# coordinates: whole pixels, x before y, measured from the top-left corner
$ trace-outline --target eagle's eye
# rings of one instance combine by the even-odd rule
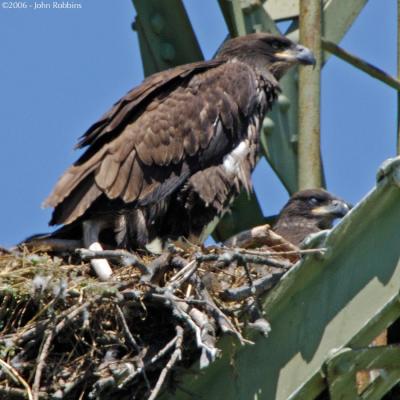
[[[308,199],[308,202],[312,205],[314,206],[319,204],[323,201],[322,200],[315,197],[311,197],[312,198]]]
[[[274,50],[281,50],[286,47],[285,46],[282,42],[276,40],[272,41],[271,46]]]

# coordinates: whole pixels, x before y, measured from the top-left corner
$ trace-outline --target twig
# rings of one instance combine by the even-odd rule
[[[77,387],[83,382],[86,380],[89,374],[90,369],[88,369],[84,374],[80,374],[78,377],[74,376],[74,379],[69,382],[65,383],[63,392],[62,399],[67,398],[68,395]]]
[[[149,362],[146,362],[145,366],[150,365],[156,362],[166,354],[175,344],[178,338],[178,336],[175,336],[172,340],[167,343],[158,353],[149,360]]]
[[[37,323],[37,325],[29,329],[19,336],[17,333],[15,343],[21,346],[26,342],[34,338],[40,334],[44,331],[49,322],[49,319],[47,319]],[[86,302],[81,305],[75,305],[64,311],[57,316],[57,320],[61,320],[65,323],[71,320],[85,308],[89,306],[90,302]],[[56,333],[60,332],[59,331],[60,329],[57,325],[56,329]],[[4,337],[7,338],[15,336],[13,335],[8,335]],[[61,330],[63,327],[61,324]]]
[[[140,348],[133,336],[128,326],[127,322],[123,313],[120,307],[121,306],[116,305],[116,309],[120,318],[126,335],[128,340],[133,348],[139,353],[140,353]]]
[[[7,386],[0,386],[0,399],[15,400],[22,400],[29,399],[28,395],[25,389],[21,389]],[[39,392],[39,399],[41,400],[45,400],[49,398],[48,394],[45,392]]]
[[[25,389],[29,400],[33,400],[32,390],[27,382],[18,372],[18,371],[6,362],[4,360],[0,359],[0,364],[6,372],[7,373],[17,380]]]
[[[275,285],[279,281],[281,277],[286,271],[282,271],[278,272],[274,272],[254,281],[252,285],[246,285],[236,288],[225,289],[220,295],[221,299],[228,301],[241,301],[253,295],[257,296],[263,293]]]
[[[145,362],[143,366],[139,367],[136,371],[119,384],[119,388],[123,389],[125,387],[140,373],[142,372],[143,368],[147,368],[158,361],[173,348],[176,342],[178,337],[176,336],[171,340],[156,354],[149,360]]]
[[[236,249],[234,250],[239,251],[248,254],[264,256],[282,256],[293,255],[314,254],[320,254],[326,252],[327,248],[318,248],[316,249],[300,249],[292,251],[283,251],[275,252],[265,251],[261,251],[250,249]]]
[[[237,250],[227,251],[221,254],[197,254],[195,259],[199,262],[211,261],[215,261],[224,265],[228,265],[235,261],[236,261],[242,264],[245,263],[250,263],[262,265],[267,265],[272,266],[278,268],[283,268],[287,269],[291,267],[292,263],[288,261],[283,260],[279,261],[271,259],[271,255],[262,255],[244,254]]]
[[[175,255],[171,260],[171,265],[173,268],[182,269],[186,266],[188,262],[182,257],[178,255]]]
[[[171,369],[181,357],[182,353],[183,331],[182,327],[178,325],[176,328],[176,340],[175,349],[170,358],[168,362],[160,374],[156,384],[149,397],[148,400],[154,400],[157,396],[162,387],[168,373]]]
[[[143,275],[140,281],[148,281],[152,283],[158,283],[161,278],[169,267],[170,266],[171,258],[174,256],[170,253],[164,253],[150,263],[147,267],[149,271],[150,275]]]
[[[40,381],[46,358],[48,354],[49,350],[54,334],[53,329],[50,328],[45,335],[45,337],[42,348],[39,354],[37,361],[37,365],[33,384],[32,389],[33,400],[38,400],[39,398]]]
[[[256,290],[253,283],[253,279],[252,277],[248,266],[247,263],[243,263],[243,265],[242,265],[245,271],[246,277],[248,281],[251,288],[252,293],[255,293]]]
[[[76,308],[64,317],[56,326],[54,330],[54,335],[56,335],[60,333],[68,323],[73,321],[74,318],[88,307],[91,303],[95,301],[95,298],[94,300],[85,302],[85,303]]]
[[[215,303],[212,297],[204,285],[204,284],[198,276],[194,276],[197,284],[199,294],[202,298],[206,305],[214,316],[223,333],[227,333],[228,332],[234,335],[240,341],[241,345],[248,344],[254,344],[254,342],[243,338],[241,334],[235,327],[228,317],[223,313]]]
[[[187,323],[192,330],[195,334],[196,342],[197,347],[205,351],[209,358],[214,359],[217,353],[217,348],[208,346],[202,339],[202,332],[201,328],[194,321],[188,310],[189,306],[185,300],[183,301],[184,305],[181,305],[179,301],[175,301],[175,297],[169,289],[163,291],[163,295],[155,294],[150,294],[151,297],[157,299],[163,299],[167,305],[169,305],[174,315],[181,320]]]
[[[80,249],[76,249],[76,253],[84,260],[90,260],[100,258],[106,259],[111,261],[115,261],[121,263],[125,266],[132,265],[136,267],[144,274],[148,274],[150,273],[147,267],[139,260],[137,256],[127,251],[123,250],[98,250],[96,251],[82,248]]]
[[[390,75],[384,71],[367,62],[343,49],[333,42],[328,40],[324,38],[321,38],[323,49],[333,54],[342,59],[373,77],[385,83],[398,91],[400,90],[400,81]]]
[[[155,300],[167,302],[167,304],[171,304],[171,300],[178,302],[186,303],[190,305],[200,305],[206,308],[208,308],[211,313],[214,314],[217,321],[221,329],[224,333],[228,332],[234,334],[242,345],[247,344],[253,344],[255,343],[244,338],[240,333],[234,326],[229,319],[218,307],[214,302],[211,297],[208,293],[205,288],[204,288],[199,291],[202,295],[204,299],[199,299],[187,298],[183,299],[175,296],[171,294],[149,293],[147,296]],[[207,292],[207,295],[204,293]]]
[[[109,376],[99,379],[94,383],[92,391],[89,394],[89,399],[95,398],[99,398],[99,394],[112,387],[115,386],[115,378],[112,376]]]
[[[150,391],[151,387],[146,373],[144,364],[140,354],[141,349],[140,348],[133,336],[130,330],[124,315],[120,307],[117,304],[116,308],[123,325],[124,331],[131,345],[138,353],[139,366],[141,369],[142,374],[146,384]]]
[[[171,303],[173,306],[173,311],[177,317],[184,321],[191,327],[195,334],[197,347],[205,350],[206,353],[214,360],[217,353],[217,349],[213,347],[209,347],[208,345],[203,342],[201,335],[201,330],[186,311],[184,311],[180,305],[171,299]]]
[[[181,270],[175,275],[171,278],[167,286],[172,290],[174,290],[181,286],[196,270],[198,268],[198,264],[196,260],[192,260]]]
[[[39,355],[37,359],[37,365],[34,380],[33,387],[32,385],[33,400],[37,400],[39,395],[40,383],[42,373],[44,365],[46,359],[50,348],[51,342],[54,337],[61,332],[68,322],[72,321],[75,316],[77,315],[91,303],[87,302],[76,308],[68,314],[56,325],[54,329],[51,328],[45,331],[44,337],[45,337],[42,348]]]
[[[5,336],[4,339],[15,336],[15,343],[20,346],[21,346],[26,342],[31,340],[43,332],[48,324],[49,320],[47,319],[37,323],[37,325],[32,328],[29,329],[22,334],[17,333]]]
[[[204,301],[206,305],[211,311],[214,315],[222,331],[221,332],[234,334],[242,345],[247,344],[254,344],[254,342],[244,338],[238,330],[234,326],[227,316],[222,312],[214,302],[211,297],[207,300]]]

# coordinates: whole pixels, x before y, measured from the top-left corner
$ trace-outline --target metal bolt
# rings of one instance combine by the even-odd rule
[[[168,61],[172,61],[175,57],[176,56],[176,52],[174,47],[172,44],[168,43],[163,43],[161,46],[161,56],[164,60]]]
[[[290,105],[290,101],[285,95],[281,94],[278,97],[278,102],[279,106],[282,110],[283,111],[287,111],[289,109]]]
[[[165,24],[164,18],[159,14],[154,14],[150,19],[150,23],[153,30],[156,34],[160,34],[164,28]]]
[[[263,119],[263,129],[266,134],[268,134],[273,131],[274,127],[275,127],[275,123],[274,122],[271,118],[267,117]]]

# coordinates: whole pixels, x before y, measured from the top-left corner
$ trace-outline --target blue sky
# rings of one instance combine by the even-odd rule
[[[143,75],[137,38],[131,27],[135,12],[130,0],[80,0],[81,9],[70,10],[50,9],[44,10],[0,8],[0,178],[2,187],[0,199],[0,245],[9,246],[34,233],[47,231],[51,210],[43,210],[40,206],[60,175],[79,155],[72,149],[78,137],[119,98],[142,81]],[[322,72],[322,151],[329,190],[353,203],[358,201],[375,185],[375,174],[382,161],[395,155],[396,117],[396,95],[395,91],[332,56]],[[396,0],[370,0],[340,45],[392,74],[396,75]],[[210,58],[227,33],[216,0],[184,0],[205,57]],[[263,160],[254,173],[255,188],[266,215],[276,213],[287,199],[287,193]]]

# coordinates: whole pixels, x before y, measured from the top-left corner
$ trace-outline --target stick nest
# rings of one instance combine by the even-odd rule
[[[71,255],[56,256],[43,253],[0,251],[0,398],[15,399],[108,399],[114,397],[120,399],[154,399],[163,391],[179,388],[179,377],[185,369],[197,363],[202,369],[218,356],[217,339],[223,334],[233,335],[240,344],[245,345],[252,343],[242,336],[244,328],[253,328],[266,335],[270,328],[259,306],[260,297],[273,287],[299,257],[299,250],[263,226],[238,235],[225,243],[231,247],[212,247],[204,248],[176,244],[159,257],[111,250],[98,253],[82,249]],[[112,281],[100,282],[90,269],[89,259],[101,257],[109,259],[113,269]]]

